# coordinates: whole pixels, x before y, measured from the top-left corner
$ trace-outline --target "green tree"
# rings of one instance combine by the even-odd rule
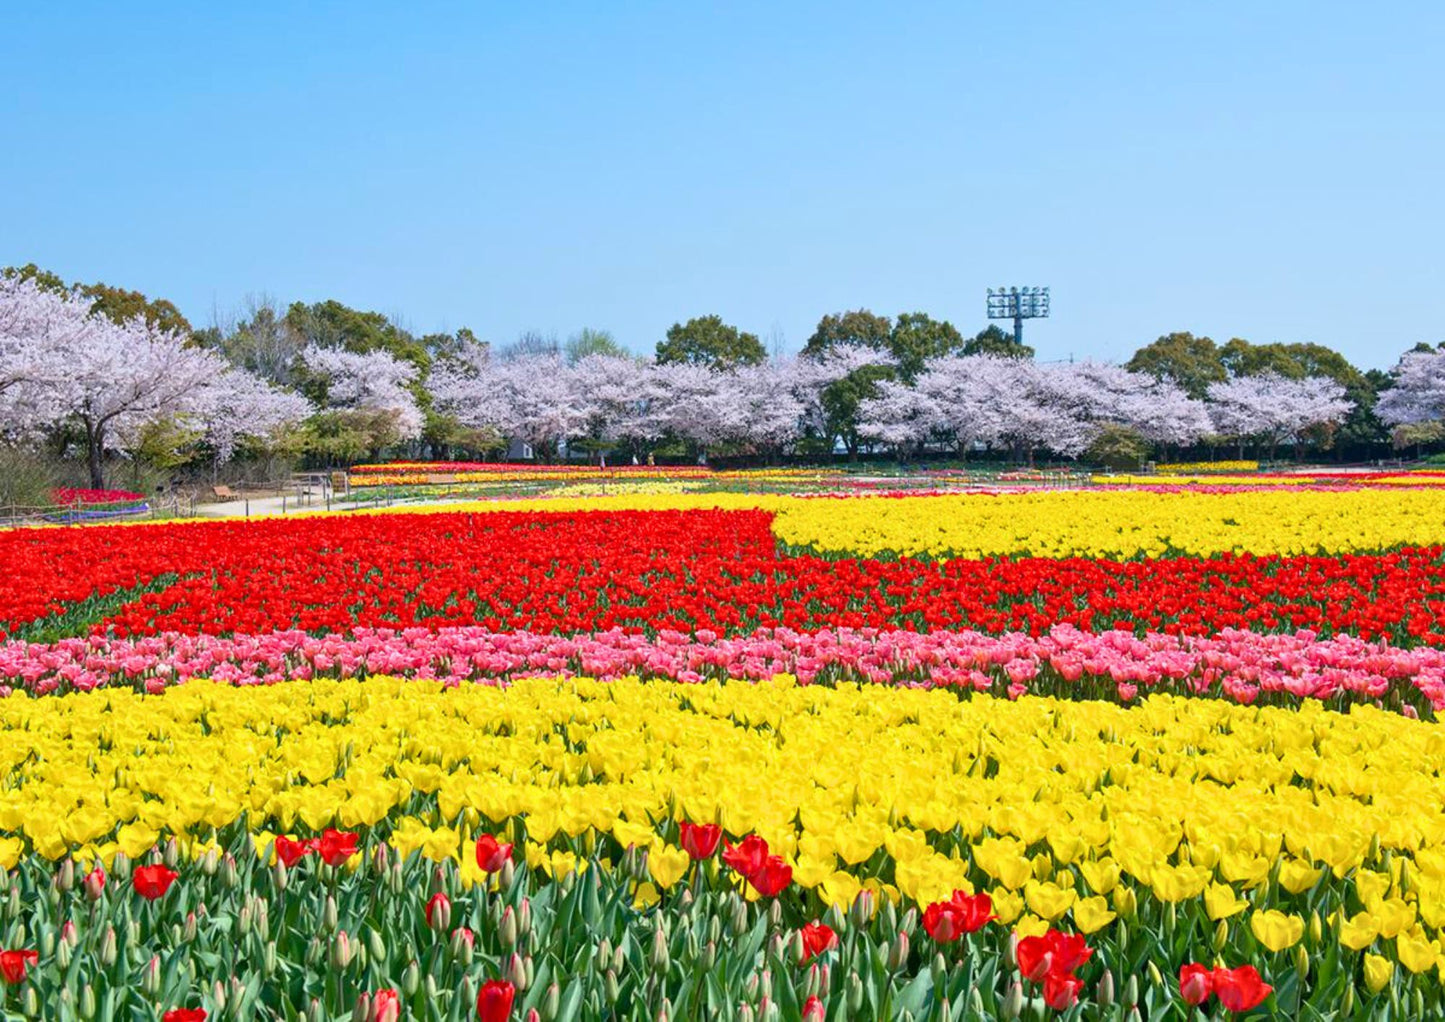
[[[629,354],[621,345],[617,343],[609,331],[590,328],[584,328],[568,339],[564,347],[564,354],[569,363],[575,363],[586,357],[593,355],[600,355],[616,357],[625,357]]]
[[[928,361],[945,355],[962,353],[966,345],[959,331],[950,322],[935,320],[923,312],[901,313],[896,319],[888,339],[888,348],[898,363],[898,374],[904,381],[912,381],[922,371]]]
[[[1117,470],[1128,470],[1137,469],[1142,461],[1147,457],[1151,449],[1148,441],[1134,429],[1117,423],[1103,423],[1085,455],[1086,460]]]
[[[894,323],[887,317],[878,316],[865,309],[825,315],[802,349],[805,356],[817,356],[838,345],[852,345],[884,350],[888,349]]]
[[[1197,337],[1187,332],[1177,332],[1165,335],[1137,351],[1126,365],[1129,370],[1148,374],[1158,379],[1174,383],[1191,396],[1200,399],[1204,398],[1210,384],[1224,381],[1228,376],[1219,348],[1210,337]]]
[[[759,338],[753,334],[739,331],[736,327],[726,324],[717,314],[691,319],[685,324],[675,324],[667,331],[666,340],[658,343],[656,351],[657,363],[686,363],[725,369],[740,365],[757,365],[766,361],[767,353]]]
[[[1025,359],[1035,358],[1035,350],[1030,346],[1016,342],[1012,334],[1003,330],[995,324],[990,324],[964,344],[963,355],[989,355]]]

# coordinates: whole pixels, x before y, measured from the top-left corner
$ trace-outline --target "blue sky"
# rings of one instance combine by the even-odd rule
[[[1388,367],[1413,342],[1445,340],[1445,116],[1445,5],[1329,3],[616,3],[336,4],[33,4],[7,7],[0,45],[0,264],[35,261],[73,279],[107,281],[173,299],[198,325],[262,292],[284,301],[333,299],[395,315],[416,331],[466,326],[499,343],[530,327],[564,336],[585,325],[608,329],[633,349],[649,351],[673,321],[712,312],[796,351],[823,313],[864,306],[887,315],[919,309],[977,331],[987,285],[1051,285],[1054,317],[1025,328],[1042,357],[1123,357],[1168,330],[1334,345],[1363,366]]]

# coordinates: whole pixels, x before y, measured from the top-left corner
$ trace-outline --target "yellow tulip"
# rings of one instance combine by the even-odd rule
[[[1257,940],[1268,949],[1275,952],[1284,950],[1295,945],[1303,936],[1305,924],[1301,917],[1283,913],[1277,910],[1264,910],[1252,913],[1250,917],[1251,930]]]
[[[1378,923],[1368,911],[1362,911],[1341,924],[1339,934],[1339,942],[1350,950],[1359,951],[1371,945],[1379,935]]]
[[[684,849],[664,844],[657,844],[648,851],[648,865],[649,873],[661,889],[666,890],[671,889],[687,873],[692,859]]]
[[[1101,895],[1081,899],[1073,906],[1072,917],[1076,926],[1081,933],[1090,934],[1111,923],[1116,917],[1116,913],[1109,909],[1107,900]]]
[[[1228,918],[1243,912],[1249,905],[1248,901],[1238,897],[1231,886],[1219,884],[1212,884],[1205,890],[1204,899],[1207,914],[1212,921]]]
[[[1363,961],[1363,969],[1366,985],[1370,992],[1377,994],[1383,990],[1390,982],[1394,971],[1394,964],[1382,956],[1371,954],[1365,954]]]

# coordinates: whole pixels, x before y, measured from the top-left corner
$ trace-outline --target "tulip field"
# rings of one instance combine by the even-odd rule
[[[548,496],[270,519],[48,527],[0,531],[0,1017],[51,1020],[474,1020],[986,1020],[1423,1019],[1445,1015],[1445,493],[1432,485],[1340,485],[1159,486],[1128,482],[1074,491],[889,496],[675,491]],[[427,466],[397,465],[377,478],[427,478]]]

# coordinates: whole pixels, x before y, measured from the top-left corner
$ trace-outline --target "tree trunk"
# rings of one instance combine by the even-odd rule
[[[93,489],[104,489],[103,458],[103,433],[101,428],[87,424],[86,428],[87,438],[87,451],[90,481]]]

